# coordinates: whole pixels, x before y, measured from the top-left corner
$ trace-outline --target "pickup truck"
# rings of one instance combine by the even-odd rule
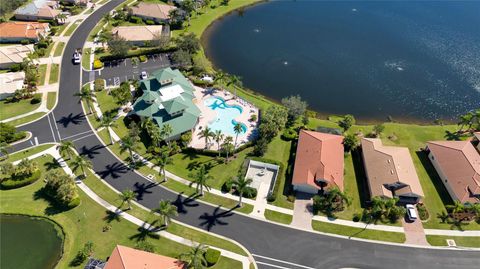
[[[76,50],[73,54],[73,63],[76,64],[80,64],[81,60],[81,56],[78,50]]]

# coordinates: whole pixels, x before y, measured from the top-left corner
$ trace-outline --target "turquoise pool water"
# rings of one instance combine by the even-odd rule
[[[235,120],[243,111],[242,107],[235,105],[231,105],[227,104],[223,98],[215,96],[207,99],[204,102],[205,105],[212,110],[216,111],[216,118],[209,123],[209,127],[213,130],[221,130],[225,134],[235,136],[234,126],[237,122]],[[247,131],[247,127],[244,123],[240,123],[242,126],[242,133],[245,133]]]

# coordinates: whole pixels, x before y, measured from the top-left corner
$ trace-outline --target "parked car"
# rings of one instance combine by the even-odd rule
[[[76,50],[73,54],[73,63],[76,64],[80,64],[81,60],[80,53],[77,51]]]
[[[147,79],[147,75],[146,71],[142,71],[140,76],[142,80],[143,80]]]
[[[407,211],[407,215],[409,219],[409,220],[414,221],[418,218],[416,210],[414,205],[410,204],[407,204],[406,207]]]

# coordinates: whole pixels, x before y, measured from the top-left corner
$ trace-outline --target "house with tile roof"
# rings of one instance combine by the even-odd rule
[[[103,269],[180,269],[184,268],[184,263],[176,259],[169,257],[152,253],[131,248],[119,245],[117,245],[111,254]]]
[[[23,40],[28,40],[32,43],[36,43],[41,39],[47,36],[50,30],[48,23],[28,22],[12,21],[0,23],[0,43],[19,43]]]
[[[463,203],[469,202],[472,203],[480,203],[480,155],[471,142],[472,141],[428,141],[426,149],[429,158],[443,183],[453,200]]]
[[[167,140],[178,139],[181,134],[194,129],[198,122],[200,114],[200,109],[195,105],[194,86],[183,76],[179,70],[173,70],[170,68],[165,68],[152,73],[149,78],[140,82],[140,87],[143,93],[133,104],[133,113],[143,119],[149,117],[161,128],[164,124],[169,124],[173,129],[171,136]]]
[[[55,20],[60,13],[60,11],[56,10],[58,7],[58,2],[49,0],[35,0],[24,6],[20,7],[14,12],[14,16],[16,20],[30,21],[47,20]]]
[[[409,151],[407,147],[385,146],[379,138],[362,138],[361,143],[363,159],[370,196],[372,198],[377,196],[385,198],[389,198],[398,197],[402,202],[415,203],[419,202],[424,196],[422,188]]]
[[[130,14],[141,18],[144,20],[151,20],[158,23],[167,22],[170,18],[170,12],[176,8],[175,6],[159,3],[154,3],[140,2],[137,4],[135,4],[130,7]]]
[[[170,31],[168,26],[158,25],[140,25],[138,26],[124,26],[114,27],[112,30],[112,35],[118,37],[123,38],[132,45],[143,46],[152,41],[156,39],[161,37],[168,38],[170,37]]]
[[[295,191],[315,194],[322,190],[327,190],[333,187],[338,187],[342,192],[344,189],[343,179],[344,171],[344,157],[343,136],[311,131],[301,130],[299,136],[294,167],[292,183]]]

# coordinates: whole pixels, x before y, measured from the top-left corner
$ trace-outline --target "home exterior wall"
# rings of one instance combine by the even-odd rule
[[[428,155],[428,157],[433,165],[443,184],[446,188],[449,194],[453,200],[455,200],[460,201],[460,200],[456,195],[448,183],[448,179],[445,175],[438,163],[435,157],[431,151],[430,151]]]
[[[293,186],[294,190],[300,192],[308,193],[313,194],[317,194],[319,190],[307,184],[297,184]]]

